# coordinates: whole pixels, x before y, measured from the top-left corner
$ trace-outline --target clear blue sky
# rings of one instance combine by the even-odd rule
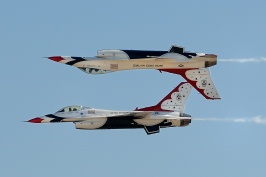
[[[74,104],[106,109],[131,110],[137,107],[154,105],[183,79],[177,75],[150,70],[118,72],[104,75],[88,75],[74,68],[47,60],[41,57],[56,55],[95,56],[98,49],[134,49],[167,50],[173,44],[184,46],[186,50],[217,54],[220,59],[265,57],[266,2],[261,0],[245,1],[235,0],[227,1],[173,1],[143,1],[137,0],[129,2],[120,0],[114,1],[87,1],[83,0],[67,1],[3,1],[1,2],[0,21],[0,82],[0,108],[1,112],[0,137],[0,176],[38,177],[107,176],[149,176],[158,177],[162,176],[247,177],[266,177],[266,125],[256,124],[251,122],[239,123],[228,121],[192,121],[189,127],[161,129],[160,134],[147,136],[144,130],[106,130],[86,131],[76,130],[73,124],[29,124],[21,121],[57,111],[62,107]],[[265,77],[266,73],[266,63],[243,63],[219,62],[217,66],[211,68],[212,77],[222,98],[220,101],[208,101],[193,89],[186,106],[186,112],[196,118],[217,118],[222,119],[251,118],[257,116],[266,117],[265,101],[266,93]]]

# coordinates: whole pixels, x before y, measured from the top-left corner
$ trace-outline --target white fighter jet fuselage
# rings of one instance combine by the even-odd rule
[[[221,99],[211,79],[209,69],[206,68],[217,64],[217,55],[200,53],[186,52],[183,47],[172,46],[169,51],[157,51],[135,50],[99,50],[96,57],[85,57],[63,56],[53,56],[48,58],[54,61],[76,67],[81,70],[89,74],[103,74],[118,71],[140,69],[157,69],[157,70],[181,75],[183,77],[196,89],[207,99]]]
[[[173,47],[168,51],[156,51],[134,50],[99,50],[96,57],[84,57],[62,56],[53,56],[48,59],[76,67],[89,74],[102,74],[110,72],[126,70],[141,69],[157,69],[163,71],[169,69],[187,69],[204,68],[212,66],[217,64],[217,56],[213,54],[195,53],[189,52],[185,52],[183,48],[175,46],[171,46]]]
[[[68,106],[61,109],[55,113],[37,117],[30,120],[27,122],[36,123],[44,123],[67,122],[73,122],[78,130],[79,129],[91,130],[96,129],[123,129],[140,128],[144,128],[147,134],[159,133],[161,127],[162,128],[180,126],[187,126],[191,121],[191,116],[183,112],[185,103],[191,90],[191,85],[184,82],[180,84],[165,97],[157,105],[143,108],[137,108],[133,111],[117,111],[111,110],[95,109],[90,107],[76,106]]]

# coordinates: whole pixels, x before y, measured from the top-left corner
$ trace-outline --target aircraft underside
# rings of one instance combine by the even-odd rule
[[[76,122],[76,128],[79,129],[87,130],[98,129],[129,129],[144,128],[147,134],[159,133],[160,128],[174,127],[178,125],[174,125],[171,121],[166,120],[168,119],[163,120],[159,120],[160,122],[160,123],[153,125],[146,126],[138,123],[136,122],[136,118],[135,120],[131,118],[122,118],[120,119],[116,117],[114,118],[108,118],[104,124],[100,127],[96,128],[91,128],[91,124],[87,124],[87,127],[84,123],[86,122]],[[180,119],[180,124],[177,126],[187,126],[190,122],[191,124],[191,119],[182,119],[181,121]],[[83,124],[82,125],[82,126],[79,125]]]

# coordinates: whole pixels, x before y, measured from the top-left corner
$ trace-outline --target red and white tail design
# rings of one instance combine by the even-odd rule
[[[177,111],[183,113],[184,109],[184,106],[186,102],[190,92],[192,88],[190,84],[187,82],[181,82],[177,87],[172,90],[169,94],[160,101],[157,105],[143,108],[137,108],[134,110],[139,111]]]
[[[163,71],[181,75],[186,80],[207,99],[221,99],[217,90],[210,76],[210,72],[209,69],[206,68],[202,69],[170,69],[160,70]]]

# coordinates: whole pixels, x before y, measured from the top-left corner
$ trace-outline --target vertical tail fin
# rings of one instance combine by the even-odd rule
[[[220,99],[219,93],[218,92],[210,76],[210,72],[209,69],[206,68],[202,69],[198,69],[190,70],[186,71],[184,75],[181,75],[196,89],[207,99]]]
[[[207,99],[221,99],[217,90],[210,76],[210,72],[209,69],[205,68],[201,69],[165,69],[160,71],[163,71],[181,75],[184,79],[185,79],[200,93]]]
[[[181,82],[177,87],[172,90],[169,94],[160,101],[157,105],[143,108],[137,108],[134,110],[139,111],[177,111],[183,113],[185,104],[190,92],[192,88],[190,84],[187,82]]]

